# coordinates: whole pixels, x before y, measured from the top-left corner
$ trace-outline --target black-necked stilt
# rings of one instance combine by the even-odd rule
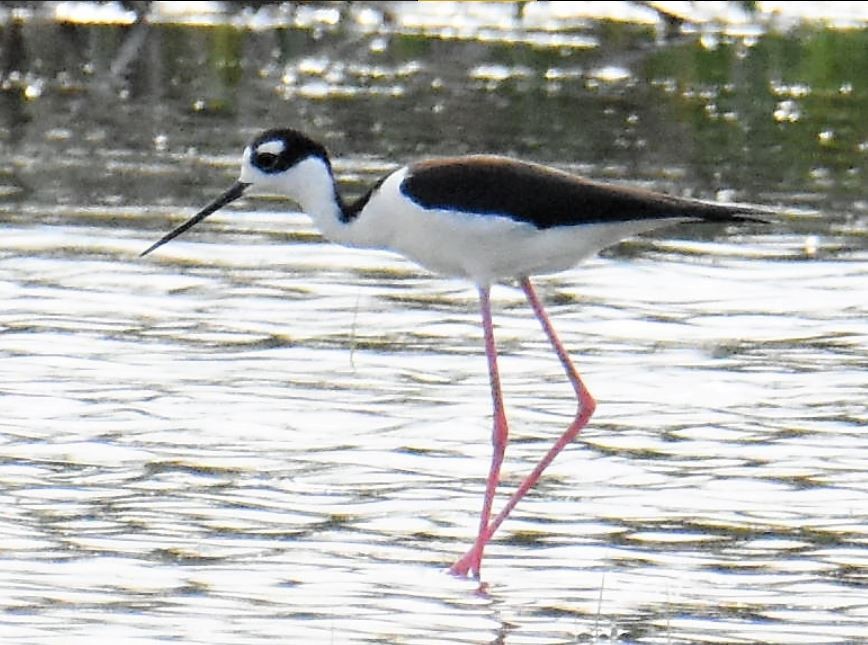
[[[580,433],[596,406],[558,337],[530,281],[530,276],[565,270],[605,247],[632,235],[680,221],[739,222],[756,221],[750,208],[688,200],[642,190],[599,183],[544,166],[496,156],[470,156],[436,159],[401,167],[386,176],[354,203],[344,203],[337,189],[328,154],[323,146],[295,130],[279,129],[262,132],[244,150],[240,178],[227,192],[141,253],[147,254],[249,191],[277,194],[294,199],[331,241],[349,245],[395,250],[431,270],[472,280],[478,287],[494,412],[492,461],[487,480],[477,538],[471,549],[450,568],[454,574],[479,576],[484,546],[514,507],[535,483],[557,454]],[[579,401],[573,422],[511,496],[502,511],[491,520],[492,505],[507,442],[508,428],[501,393],[489,295],[492,282],[516,278],[565,370]]]

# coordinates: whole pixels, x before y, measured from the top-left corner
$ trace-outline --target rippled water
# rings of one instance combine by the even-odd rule
[[[556,130],[568,122],[533,67],[502,60],[512,30],[431,36],[421,17],[403,43],[380,43],[390,57],[386,76],[395,96],[367,91],[380,85],[292,62],[260,105],[249,94],[279,77],[276,71],[242,83],[234,99],[246,108],[189,116],[190,96],[168,97],[161,117],[115,97],[107,103],[90,84],[52,92],[23,106],[32,120],[4,129],[6,183],[0,268],[0,497],[0,638],[11,643],[163,642],[208,643],[298,642],[497,643],[853,643],[868,640],[868,451],[865,202],[860,76],[825,115],[842,145],[836,156],[819,137],[797,150],[766,148],[766,132],[739,139],[746,151],[707,152],[729,140],[709,125],[687,156],[677,110],[654,101],[644,107],[631,101],[657,91],[638,77],[585,98],[595,118],[622,123],[613,141],[596,132],[579,141],[559,141]],[[399,160],[465,146],[533,157],[602,178],[636,181],[673,192],[726,190],[781,211],[774,224],[724,228],[682,227],[621,245],[573,271],[537,280],[554,322],[600,406],[590,425],[514,512],[486,552],[482,583],[451,577],[444,570],[473,540],[489,457],[490,401],[474,286],[428,274],[390,253],[344,249],[322,242],[306,217],[277,202],[247,200],[144,259],[137,254],[234,176],[237,150],[271,103],[283,119],[298,111],[343,151],[335,167],[349,191],[357,190]],[[504,492],[518,483],[569,421],[574,408],[571,390],[519,290],[508,285],[494,288],[501,369],[513,437],[504,467]],[[434,106],[456,119],[454,132],[413,127],[407,104]],[[505,123],[476,127],[540,96],[549,93],[517,136]],[[453,48],[478,56],[467,72],[471,89],[449,79]],[[81,126],[59,125],[58,109],[83,100]],[[142,120],[140,132],[118,127],[131,114]],[[301,26],[285,38],[305,38],[316,29]],[[106,33],[87,27],[92,43],[104,43]],[[484,112],[457,120],[469,104]],[[378,111],[395,101],[392,121]],[[313,95],[312,78],[328,96]]]

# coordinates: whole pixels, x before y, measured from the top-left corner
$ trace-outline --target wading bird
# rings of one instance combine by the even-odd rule
[[[758,221],[752,208],[688,200],[639,189],[595,182],[553,168],[498,156],[483,155],[437,158],[403,166],[384,177],[353,203],[344,202],[337,187],[328,154],[323,146],[294,129],[273,129],[261,133],[244,149],[239,180],[213,202],[144,251],[142,256],[165,244],[227,204],[250,192],[283,195],[296,201],[329,241],[352,246],[390,249],[433,271],[473,281],[478,289],[493,405],[493,450],[476,540],[470,549],[450,567],[453,574],[479,576],[484,548],[495,532],[560,451],[576,437],[592,415],[596,405],[562,345],[530,281],[531,276],[562,271],[621,239],[677,222],[692,221],[727,223]],[[577,412],[572,422],[492,519],[492,506],[508,438],[508,425],[502,398],[490,303],[490,285],[503,280],[517,280],[564,369],[577,397]]]

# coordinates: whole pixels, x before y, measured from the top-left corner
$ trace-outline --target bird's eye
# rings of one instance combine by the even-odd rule
[[[279,161],[279,156],[275,154],[266,152],[260,152],[255,155],[254,161],[254,165],[263,170],[267,171],[275,169]]]

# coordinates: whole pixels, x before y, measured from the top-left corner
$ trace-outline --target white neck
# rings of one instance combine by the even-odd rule
[[[363,221],[365,217],[357,217],[345,222],[341,202],[330,167],[323,159],[316,157],[306,158],[285,172],[277,174],[264,173],[247,162],[246,156],[239,181],[250,183],[255,192],[286,196],[298,203],[302,211],[309,215],[318,229],[329,240],[343,245],[366,247],[380,247],[385,246],[376,226],[371,226],[372,222]]]
[[[342,221],[342,212],[333,176],[329,168],[322,159],[311,157],[300,162],[290,171],[280,177],[280,193],[290,197],[298,203],[302,211],[309,215],[317,227],[329,240],[341,243],[345,240],[349,226]]]

